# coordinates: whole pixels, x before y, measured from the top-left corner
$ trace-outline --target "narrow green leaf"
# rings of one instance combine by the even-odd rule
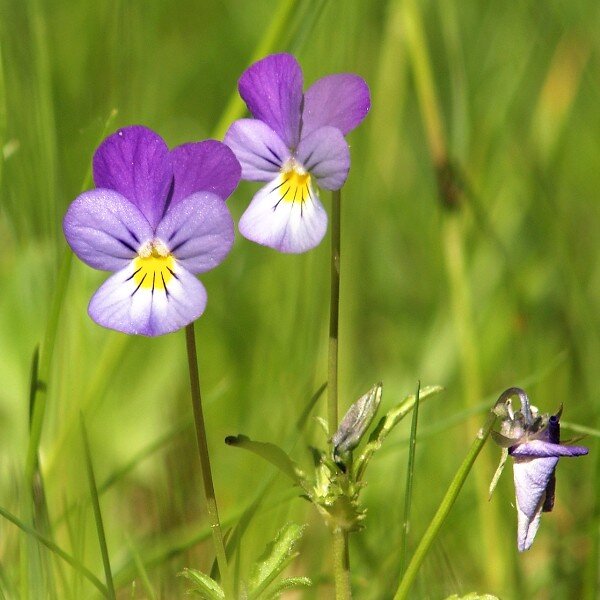
[[[267,600],[277,600],[283,592],[287,591],[312,586],[312,581],[307,577],[292,577],[288,578],[285,578],[271,586]]]
[[[398,423],[413,409],[416,399],[415,395],[409,395],[399,404],[388,412],[379,422],[377,426],[370,436],[369,440],[360,456],[355,460],[354,467],[355,479],[357,482],[361,480],[367,465],[373,454],[380,448],[384,440]],[[428,386],[420,391],[419,398],[420,402],[442,391],[444,388],[440,386]]]
[[[400,559],[400,577],[404,572],[405,566],[407,558],[408,538],[410,527],[411,506],[412,498],[414,474],[417,426],[418,422],[418,413],[420,398],[420,380],[417,386],[410,436],[407,471],[407,477],[405,495],[404,514],[402,538],[402,551]]]
[[[80,414],[82,436],[84,449],[84,455],[94,515],[105,575],[108,592],[108,597],[114,600],[116,599],[116,595],[112,575],[108,551],[101,512],[92,461],[88,438],[83,417],[84,416]]]
[[[23,522],[14,515],[0,506],[0,515],[15,525],[24,532],[36,539],[54,553],[67,563],[88,580],[102,593],[104,597],[110,598],[107,588],[98,578],[81,563],[63,550],[51,540],[45,537],[36,530]]]
[[[252,441],[249,437],[242,435],[236,436],[229,436],[225,439],[225,443],[231,446],[242,448],[256,454],[276,467],[296,484],[306,491],[308,487],[305,476],[299,467],[282,448],[272,443]]]
[[[293,523],[287,523],[279,532],[275,540],[269,544],[262,555],[254,566],[249,582],[249,598],[252,600],[258,598],[268,587],[283,571],[288,565],[297,555],[294,551],[295,546],[302,536],[305,526],[301,526]]]
[[[146,592],[148,600],[156,600],[156,595],[152,587],[148,574],[138,551],[129,537],[128,536],[127,543],[128,546],[141,580],[141,582]],[[132,584],[135,588],[135,580]]]
[[[207,575],[197,570],[185,568],[179,575],[184,577],[192,582],[193,586],[190,591],[195,593],[205,600],[224,600],[225,596],[224,591],[216,581]]]

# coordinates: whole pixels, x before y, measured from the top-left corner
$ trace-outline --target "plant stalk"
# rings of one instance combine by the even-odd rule
[[[332,528],[333,543],[334,561],[335,600],[348,600],[352,598],[350,579],[350,572],[348,546],[348,532],[338,527]]]
[[[195,336],[194,322],[186,326],[186,342],[190,380],[191,395],[199,456],[200,460],[203,485],[208,516],[211,528],[214,548],[223,586],[226,592],[226,598],[233,598],[231,591],[231,584],[222,532],[220,524],[210,462],[201,397]]]
[[[341,190],[332,191],[331,241],[331,266],[330,311],[328,366],[328,384],[327,388],[329,436],[333,436],[338,426],[338,349],[339,327],[339,304],[340,282],[340,228],[340,210]]]

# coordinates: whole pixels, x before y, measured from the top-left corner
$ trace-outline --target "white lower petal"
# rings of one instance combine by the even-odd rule
[[[318,245],[324,237],[327,227],[327,216],[309,176],[305,180],[284,172],[260,190],[254,197],[251,203],[240,219],[239,226],[240,233],[245,237],[257,243],[288,253],[302,253]]]
[[[99,288],[90,301],[88,311],[93,320],[105,327],[126,333],[153,336],[169,333],[180,329],[198,318],[204,311],[206,304],[206,292],[204,286],[190,273],[173,260],[169,267],[170,271],[162,275],[160,270],[149,271],[142,282],[139,275],[139,267],[134,260],[126,267],[112,276]]]

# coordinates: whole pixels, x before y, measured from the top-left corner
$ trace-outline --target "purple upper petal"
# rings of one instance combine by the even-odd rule
[[[206,192],[200,192],[185,198],[170,208],[156,230],[156,237],[164,242],[181,265],[190,273],[201,273],[216,267],[230,251],[234,241],[234,224],[227,206],[219,196]]]
[[[112,190],[96,189],[81,194],[70,205],[63,221],[63,230],[68,243],[79,258],[93,268],[111,271],[122,269],[135,256],[140,245],[153,238],[153,229],[139,209],[120,194]]]
[[[305,169],[314,176],[321,187],[330,190],[336,190],[342,187],[347,177],[350,166],[350,156],[348,146],[340,130],[334,127],[322,127],[301,140],[297,150],[297,157]]]
[[[302,120],[302,138],[323,126],[332,126],[337,128],[345,135],[361,123],[370,108],[370,93],[366,82],[359,76],[352,74],[341,73],[327,76],[316,81],[305,93]]]
[[[163,139],[151,130],[142,126],[131,126],[119,130],[104,140],[95,153],[93,160],[94,181],[97,187],[111,189],[118,192],[139,208],[152,227],[156,227],[162,216],[173,176],[168,148]]]
[[[556,444],[540,440],[531,440],[531,441],[515,445],[509,451],[511,456],[525,458],[548,457],[568,457],[584,455],[588,454],[588,448],[579,446],[572,446]]]
[[[254,119],[239,119],[232,124],[225,135],[224,142],[231,148],[241,165],[243,179],[255,181],[270,181],[290,156],[290,152],[280,137],[267,125],[261,121]]]
[[[289,148],[294,148],[298,142],[300,131],[300,125],[303,79],[301,68],[295,57],[289,54],[274,54],[266,57],[250,66],[242,75],[238,84],[239,92],[253,116],[267,124],[277,133]]]
[[[171,151],[171,160],[174,177],[174,188],[170,206],[175,205],[184,198],[200,191],[211,192],[224,200],[228,198],[237,186],[241,173],[241,167],[231,149],[221,142],[214,140],[206,140],[201,142],[184,144],[175,148]]]

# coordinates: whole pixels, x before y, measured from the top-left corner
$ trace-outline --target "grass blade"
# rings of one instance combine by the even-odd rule
[[[416,392],[411,425],[408,460],[404,510],[403,529],[400,564],[400,577],[404,574],[407,555],[408,537],[410,526],[411,507],[413,487],[416,443],[416,438],[418,419],[420,392],[420,380]]]
[[[83,415],[80,415],[81,427],[84,450],[84,455],[94,515],[105,574],[108,594],[107,597],[116,600],[116,595],[112,575],[109,557],[104,529],[93,467],[89,445],[88,437],[84,422]]]
[[[0,506],[0,515],[15,525],[30,536],[36,539],[54,553],[67,563],[88,580],[107,598],[111,598],[105,585],[90,571],[81,563],[76,559],[63,550],[56,544],[38,532],[37,530],[23,522],[14,515]]]

